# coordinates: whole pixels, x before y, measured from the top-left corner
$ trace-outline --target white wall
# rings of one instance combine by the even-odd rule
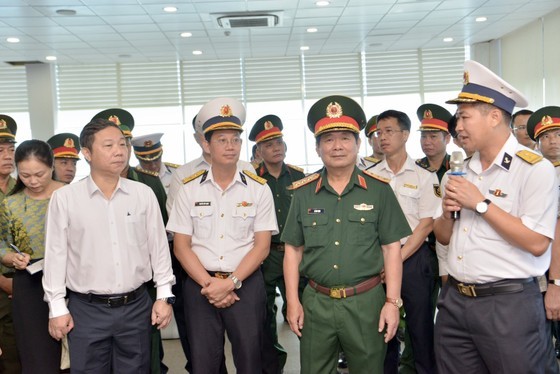
[[[548,105],[560,105],[560,10],[557,10],[503,37],[500,42],[501,76],[525,94],[529,101],[528,109],[535,110]],[[496,53],[496,49],[490,52]]]

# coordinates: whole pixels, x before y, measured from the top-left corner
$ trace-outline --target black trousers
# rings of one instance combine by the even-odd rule
[[[70,291],[68,307],[74,322],[74,329],[68,334],[71,366],[72,374],[92,373],[101,374],[105,373],[132,374],[146,374],[150,373],[151,335],[151,312],[153,304],[146,290],[134,301],[119,307],[111,308],[103,304],[91,303],[78,297]]]
[[[545,311],[542,297],[537,282],[526,283],[523,290],[516,293],[502,294],[474,298],[463,296],[448,282],[443,288],[438,303],[438,314],[435,327],[435,340],[437,364],[440,373],[485,374],[545,373],[547,346],[549,335],[545,321]]]
[[[419,374],[437,373],[434,348],[434,331],[432,294],[435,282],[432,257],[428,243],[424,242],[418,250],[403,263],[403,276],[401,293],[404,304],[406,327],[410,337],[416,371]],[[386,374],[398,373],[398,353],[399,345],[395,336],[389,343],[384,367]]]
[[[231,343],[234,362],[238,373],[262,373],[261,351],[265,322],[266,298],[262,273],[258,270],[243,281],[243,287],[235,292],[241,299],[230,307],[221,309],[215,307],[209,303],[205,296],[201,295],[201,287],[189,277],[185,279],[183,287],[188,340],[191,344],[192,374],[216,374],[220,372],[224,354],[224,333],[226,332]]]
[[[23,374],[32,374],[41,373],[47,374],[60,372],[61,344],[50,336],[48,329],[49,312],[47,303],[43,301],[42,272],[31,275],[25,270],[16,270],[13,281],[13,311],[12,315],[18,352],[20,353],[20,360]]]

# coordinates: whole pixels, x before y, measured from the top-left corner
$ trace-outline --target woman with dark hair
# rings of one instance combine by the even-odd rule
[[[64,185],[52,179],[53,155],[50,146],[45,142],[38,140],[29,140],[21,143],[15,151],[15,162],[18,174],[16,186],[4,201],[0,215],[0,254],[2,264],[16,269],[13,281],[13,321],[17,347],[21,357],[22,373],[60,373],[61,344],[48,334],[48,305],[43,301],[42,270],[32,274],[26,268],[44,257],[44,231],[46,211],[53,191]]]

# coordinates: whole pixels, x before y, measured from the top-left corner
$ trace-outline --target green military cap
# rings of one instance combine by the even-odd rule
[[[52,136],[47,142],[50,146],[53,152],[53,156],[56,158],[67,158],[80,159],[79,154],[80,150],[79,139],[75,134],[69,133],[62,133]]]
[[[541,135],[548,131],[560,128],[560,107],[556,106],[548,106],[540,109],[533,113],[529,118],[527,124],[527,132],[530,138],[535,142],[539,137]]]
[[[246,110],[242,103],[235,99],[229,98],[217,98],[205,104],[200,110],[196,116],[195,123],[196,128],[201,130],[201,132],[205,134],[212,131],[230,129],[237,130],[242,132],[246,116]]]
[[[310,109],[307,118],[308,128],[314,133],[315,137],[327,132],[338,131],[350,131],[358,134],[366,125],[366,119],[364,111],[357,102],[350,98],[345,96],[333,95],[321,99],[314,104]]]
[[[15,120],[11,117],[7,115],[0,114],[0,143],[16,143],[15,136],[17,132],[17,124]]]
[[[134,127],[134,119],[132,115],[127,111],[123,109],[117,108],[112,108],[100,112],[95,115],[92,119],[100,118],[108,120],[118,125],[121,130],[126,138],[132,138],[132,131]]]
[[[131,145],[133,146],[135,155],[139,160],[146,161],[152,161],[157,159],[161,157],[163,152],[161,141],[161,137],[165,134],[161,133],[156,133],[152,134],[144,135],[141,136],[133,137],[131,141]]]
[[[377,125],[377,119],[378,115],[374,115],[368,121],[364,130],[366,137],[368,137],[368,138],[378,130]]]
[[[419,131],[443,131],[449,133],[449,126],[448,124],[452,116],[450,112],[444,108],[438,105],[434,104],[422,104],[417,110],[417,117],[421,122],[420,126]]]
[[[256,121],[249,135],[249,140],[256,142],[258,145],[258,143],[283,136],[282,132],[283,126],[281,119],[275,115],[267,115]]]

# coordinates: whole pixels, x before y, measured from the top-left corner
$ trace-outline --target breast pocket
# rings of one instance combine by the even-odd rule
[[[233,223],[229,229],[230,236],[235,239],[244,239],[252,236],[253,234],[254,222],[256,214],[256,208],[251,206],[252,207],[240,207],[234,210],[232,214],[232,223]]]
[[[303,229],[305,245],[306,248],[320,247],[328,245],[328,216],[321,214],[319,215],[312,215],[304,216],[302,220]]]
[[[147,241],[146,218],[144,214],[133,214],[125,217],[125,227],[127,240],[129,244],[138,246],[143,244]]]
[[[349,223],[348,228],[348,237],[351,242],[360,245],[371,245],[377,236],[376,228],[377,216],[373,211],[353,211],[348,214],[348,219]]]
[[[211,233],[213,211],[211,206],[199,206],[191,209],[190,213],[193,224],[193,235],[195,235],[199,238],[209,238]]]
[[[398,199],[401,205],[402,210],[406,214],[415,214],[418,212],[420,193],[420,189],[416,188],[401,187],[398,191]]]

